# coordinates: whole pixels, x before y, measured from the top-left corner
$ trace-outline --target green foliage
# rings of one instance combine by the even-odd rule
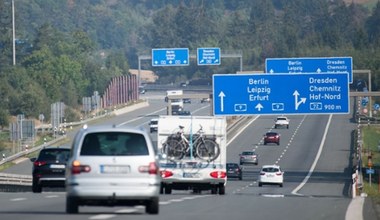
[[[137,0],[123,1],[66,1],[44,0],[15,1],[16,15],[16,35],[20,43],[16,46],[17,66],[12,66],[12,31],[11,0],[0,1],[0,98],[3,102],[2,109],[12,115],[23,113],[35,118],[40,112],[49,117],[50,104],[61,100],[72,109],[74,118],[81,105],[82,97],[87,97],[98,91],[101,95],[112,77],[129,74],[129,68],[137,68],[138,55],[149,54],[152,48],[169,48],[180,47],[189,48],[192,55],[198,47],[219,47],[223,53],[238,52],[243,54],[244,70],[263,70],[265,59],[271,57],[302,57],[353,56],[355,69],[371,69],[373,78],[373,88],[379,88],[380,56],[380,2],[370,8],[340,0],[335,1],[317,0],[312,1],[296,0],[281,1],[277,0],[260,1],[244,0],[236,1],[220,0],[206,1],[200,0],[184,1],[168,0],[146,1]],[[198,66],[192,61],[188,67],[169,68],[153,67],[162,83],[175,83],[198,78],[210,79],[213,73],[233,73],[240,70],[239,59],[224,59],[219,66]],[[153,69],[150,63],[143,63],[142,69]]]

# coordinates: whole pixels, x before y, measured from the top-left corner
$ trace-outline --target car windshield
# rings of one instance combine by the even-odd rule
[[[61,162],[65,162],[68,160],[70,153],[70,149],[43,149],[40,153],[38,159],[38,160],[43,161],[52,161],[52,160]]]
[[[121,132],[102,132],[100,133],[91,133],[86,135],[83,142],[80,154],[86,156],[92,155],[97,156],[125,156],[134,155],[132,156],[141,155],[147,155],[149,154],[146,141],[142,134]]]
[[[285,118],[277,118],[277,120],[288,120]]]

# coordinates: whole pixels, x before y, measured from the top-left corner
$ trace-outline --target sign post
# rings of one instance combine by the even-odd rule
[[[348,74],[332,74],[323,73],[319,74],[217,74],[213,76],[213,105],[214,115],[258,115],[271,114],[275,115],[282,114],[345,114],[349,113],[349,97]]]
[[[152,49],[152,66],[188,66],[189,64],[189,49],[187,48],[170,48],[168,49]]]
[[[267,58],[265,68],[266,73],[349,73],[349,83],[352,83],[353,78],[352,61],[352,57],[328,57],[326,58],[322,57],[309,57],[305,58]]]
[[[198,65],[219,65],[221,64],[220,53],[220,48],[198,48],[197,51],[197,61]]]

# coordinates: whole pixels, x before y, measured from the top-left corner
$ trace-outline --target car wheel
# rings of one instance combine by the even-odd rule
[[[74,214],[79,212],[79,207],[78,200],[75,198],[70,197],[66,197],[66,213],[70,214]]]
[[[166,194],[171,194],[172,192],[172,188],[170,186],[166,185],[164,188],[165,195]]]
[[[277,129],[277,125],[276,124],[274,128]]]
[[[225,186],[224,185],[220,185],[218,188],[219,192],[219,195],[225,195]]]
[[[260,181],[258,184],[259,187],[262,187],[262,183]]]
[[[41,193],[42,191],[42,186],[37,183],[34,183],[33,181],[32,189],[33,193]]]
[[[287,129],[289,129],[289,125],[287,125]]]
[[[215,186],[216,187],[212,187],[211,192],[211,194],[217,194],[217,187]]]
[[[158,193],[163,194],[164,192],[164,188],[161,184],[160,188],[160,192]]]
[[[243,179],[241,174],[239,177],[239,180],[242,180]]]
[[[159,212],[159,198],[157,197],[152,199],[146,204],[146,213],[151,214],[158,214]]]
[[[283,187],[283,184],[281,183],[278,185],[281,187]]]
[[[241,165],[243,165],[243,162],[238,163]]]
[[[201,194],[201,190],[196,188],[194,190],[193,188],[193,193],[196,194]]]
[[[265,143],[264,141],[264,145],[267,145],[266,141]]]
[[[277,145],[280,145],[280,142],[277,142]]]

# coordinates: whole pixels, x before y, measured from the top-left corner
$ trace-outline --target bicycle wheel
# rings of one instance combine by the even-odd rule
[[[218,144],[214,141],[209,139],[204,139],[206,140],[201,141],[197,144],[196,151],[197,156],[201,159],[209,162],[212,161],[213,161],[218,157],[220,153],[220,149]]]
[[[185,149],[182,143],[178,141],[173,139],[169,139],[169,141],[168,139],[163,147],[163,153],[166,153],[167,157],[170,158],[178,160],[183,158],[183,157],[185,153]]]

